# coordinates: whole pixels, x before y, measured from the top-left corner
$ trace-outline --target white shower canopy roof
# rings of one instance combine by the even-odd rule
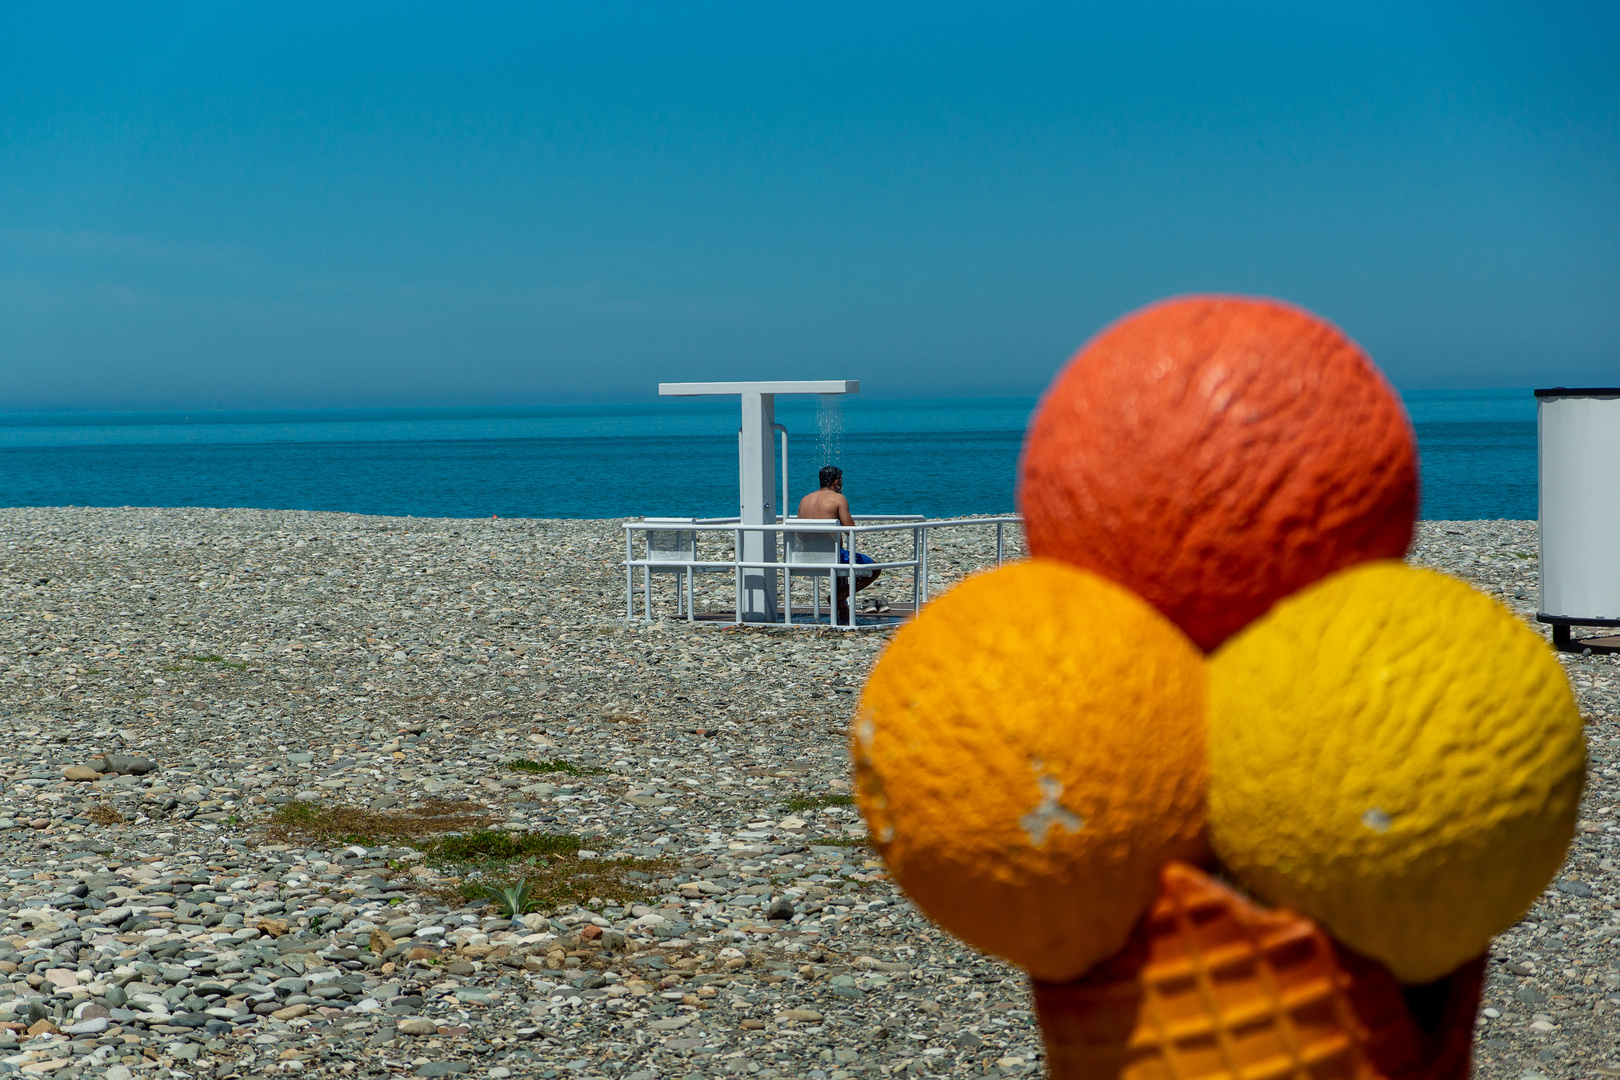
[[[774,421],[774,400],[777,395],[790,394],[838,395],[859,393],[859,384],[857,380],[795,380],[787,381],[659,383],[659,396],[740,396],[741,422],[739,444],[739,513],[741,522],[747,524],[775,523],[779,511],[775,506],[774,431],[782,430]],[[787,499],[785,472],[782,498]],[[788,507],[779,510],[784,518]]]
[[[746,525],[776,524],[774,450],[774,397],[780,394],[837,395],[859,393],[858,380],[798,380],[780,381],[659,383],[659,396],[695,396],[738,395],[741,399],[741,425],[739,439],[739,522]],[[744,571],[740,602],[743,620],[776,622],[776,573],[752,568]],[[743,550],[739,555],[746,562],[775,562],[775,533],[761,531],[742,533]],[[785,522],[788,508],[782,507],[782,518]],[[787,498],[785,475],[783,497]]]
[[[859,392],[859,380],[799,380],[791,381],[719,382],[659,383],[659,396],[742,395],[756,393],[773,394],[851,394]]]

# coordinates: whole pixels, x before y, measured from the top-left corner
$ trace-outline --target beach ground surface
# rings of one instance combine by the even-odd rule
[[[277,1076],[810,1077],[1039,1075],[1042,1056],[1024,978],[934,929],[892,886],[851,804],[845,733],[857,691],[891,631],[782,630],[624,621],[623,534],[617,521],[412,519],[260,510],[0,509],[0,873],[0,1069],[63,1077]],[[1620,875],[1615,864],[1620,665],[1615,657],[1562,655],[1588,723],[1590,775],[1578,834],[1556,883],[1493,949],[1476,1042],[1475,1075],[1487,1077],[1620,1075]],[[1537,595],[1534,522],[1423,522],[1412,559],[1460,576],[1530,619]],[[934,590],[991,560],[985,539],[963,537],[935,550]],[[531,909],[512,918],[494,893],[527,880]],[[730,606],[719,578],[703,581],[702,605]],[[892,576],[872,591],[896,600],[906,592]],[[670,614],[670,580],[660,580],[657,612]]]

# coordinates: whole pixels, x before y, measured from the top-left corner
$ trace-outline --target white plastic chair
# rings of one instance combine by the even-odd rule
[[[667,529],[648,529],[645,533],[647,549],[647,564],[643,566],[644,611],[649,620],[652,616],[652,604],[650,583],[652,574],[672,574],[676,577],[676,617],[685,616],[690,622],[695,620],[693,601],[693,578],[694,568],[691,564],[696,562],[696,530],[671,528]],[[645,518],[647,524],[664,525],[691,525],[695,519],[687,518]]]
[[[819,583],[824,573],[829,583],[829,607],[832,625],[838,625],[838,613],[834,610],[836,594],[836,576],[839,566],[839,534],[832,532],[809,532],[787,531],[786,536],[786,552],[784,561],[789,567],[802,566],[815,568],[806,571],[811,578],[813,618],[818,623],[820,616],[820,596]],[[786,621],[792,624],[791,574],[793,570],[785,569]],[[805,519],[791,518],[788,523],[827,525],[839,525],[838,519]]]

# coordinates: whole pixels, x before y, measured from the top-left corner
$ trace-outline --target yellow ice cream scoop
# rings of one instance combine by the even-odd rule
[[[1342,943],[1385,964],[1404,983],[1422,983],[1442,977],[1487,950],[1491,937],[1518,919],[1557,871],[1573,832],[1584,776],[1584,735],[1578,709],[1557,659],[1541,638],[1494,601],[1445,575],[1380,560],[1343,571],[1289,597],[1224,645],[1210,660],[1209,817],[1212,845],[1225,866],[1258,897],[1317,919]]]

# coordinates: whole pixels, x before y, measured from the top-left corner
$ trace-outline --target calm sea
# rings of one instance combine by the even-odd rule
[[[504,409],[0,415],[0,505],[192,506],[300,509],[430,517],[610,517],[652,515],[722,516],[736,513],[738,405],[733,399],[655,399],[639,404]],[[854,398],[778,398],[778,421],[788,428],[792,499],[814,487],[816,471],[827,462],[842,466],[855,512],[921,513],[933,516],[1012,511],[1017,454],[1034,399],[883,400]],[[1537,512],[1535,404],[1529,390],[1416,393],[1406,396],[1423,455],[1423,516],[1430,519],[1534,518]]]

